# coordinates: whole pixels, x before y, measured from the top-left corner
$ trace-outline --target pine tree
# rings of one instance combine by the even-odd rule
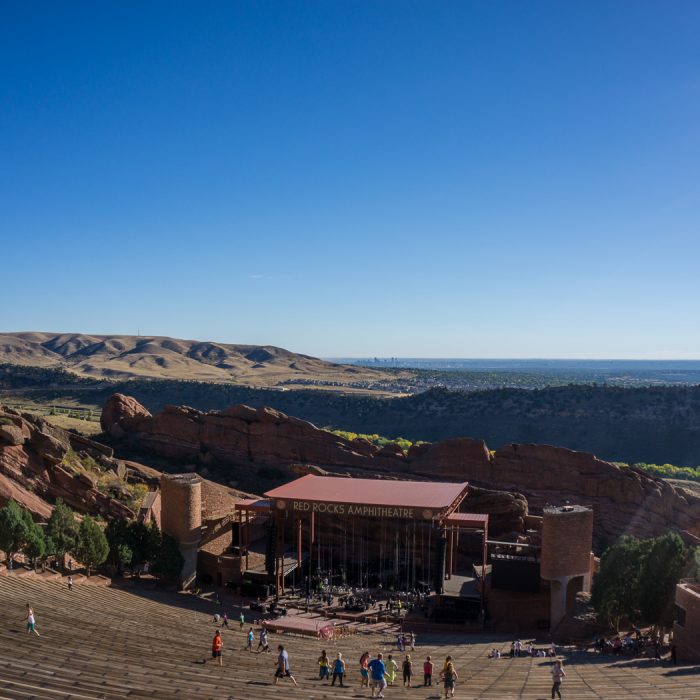
[[[11,568],[14,555],[24,547],[30,532],[27,521],[22,509],[15,501],[11,500],[6,506],[0,509],[0,549],[7,553],[7,567]]]
[[[74,553],[78,540],[78,526],[72,510],[59,498],[47,523],[46,531],[47,549],[48,553],[52,554],[62,559],[67,553]]]
[[[89,516],[85,516],[79,527],[78,534],[78,541],[75,553],[76,557],[87,567],[87,574],[89,576],[93,567],[101,565],[106,559],[109,552],[109,545],[106,536],[98,524]]]
[[[673,608],[676,583],[685,575],[691,559],[691,553],[676,532],[669,532],[652,540],[641,567],[639,600],[642,618],[656,626],[670,627],[673,621]]]
[[[625,618],[635,621],[639,616],[639,586],[641,569],[646,542],[633,537],[623,536],[605,551],[601,559],[600,569],[593,582],[592,603],[598,614],[608,621],[613,630],[617,631],[621,620]]]
[[[47,549],[47,544],[43,529],[37,524],[32,521],[28,531],[27,540],[24,547],[24,553],[32,562],[35,568],[38,560],[45,556]]]
[[[184,562],[183,558],[176,540],[165,534],[162,538],[162,545],[153,565],[153,571],[167,579],[178,579],[181,575]]]

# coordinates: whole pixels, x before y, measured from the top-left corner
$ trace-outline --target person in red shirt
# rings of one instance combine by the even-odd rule
[[[212,643],[212,659],[218,659],[220,667],[223,665],[222,656],[223,645],[223,641],[219,630],[217,629],[214,637]]]
[[[431,656],[428,655],[423,667],[424,669],[424,686],[432,686],[433,664],[431,660]]]

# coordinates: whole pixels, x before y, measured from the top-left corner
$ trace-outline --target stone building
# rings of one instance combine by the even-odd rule
[[[676,586],[675,598],[676,612],[676,620],[673,627],[674,641],[676,646],[677,660],[682,661],[700,661],[700,584],[694,581],[683,581]]]
[[[295,571],[294,579],[342,572],[343,576],[359,575],[365,586],[376,577],[387,586],[402,568],[397,585],[409,590],[418,580],[430,582],[441,606],[462,605],[469,620],[469,603],[477,616],[488,606],[488,616],[505,628],[547,625],[552,631],[575,603],[576,593],[590,591],[595,559],[592,554],[593,510],[580,505],[548,506],[541,516],[527,515],[525,532],[510,539],[489,539],[488,516],[458,511],[468,492],[468,483],[394,481],[308,475],[267,493],[264,498],[244,498],[193,473],[161,476],[160,485],[160,518],[162,530],[177,539],[185,561],[180,582],[187,588],[198,577],[203,584],[243,586],[247,581],[274,591],[286,588],[284,579]],[[426,502],[445,491],[442,505],[428,508]]]
[[[576,504],[557,507],[548,507],[543,510],[542,525],[542,546],[540,556],[540,577],[550,584],[550,625],[552,630],[572,606],[578,592],[590,592],[593,564],[592,546],[593,532],[593,510]]]

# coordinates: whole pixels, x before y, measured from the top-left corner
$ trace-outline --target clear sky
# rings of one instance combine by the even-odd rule
[[[3,260],[0,329],[165,335],[228,342],[272,344],[319,356],[699,358],[700,349],[700,2],[665,0],[423,2],[339,0],[256,2],[40,2],[10,0],[0,3],[0,254]]]

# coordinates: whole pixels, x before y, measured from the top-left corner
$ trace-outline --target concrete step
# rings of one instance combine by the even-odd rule
[[[347,700],[370,696],[359,684],[358,659],[363,651],[390,653],[399,661],[405,656],[395,649],[393,629],[382,629],[375,625],[355,625],[359,633],[337,642],[321,642],[313,638],[290,635],[269,635],[272,647],[282,642],[289,650],[292,667],[300,686],[297,690],[287,681],[272,686],[275,654],[252,654],[244,651],[247,628],[241,633],[235,620],[239,607],[231,605],[217,606],[194,597],[132,586],[77,585],[69,593],[64,578],[47,580],[40,576],[3,576],[0,581],[0,698],[74,698],[79,699],[165,698],[258,700],[262,697]],[[551,685],[550,661],[542,658],[487,659],[489,648],[508,649],[510,640],[488,634],[469,637],[454,634],[420,633],[418,649],[411,655],[415,662],[414,682],[422,683],[422,663],[427,653],[432,655],[437,670],[447,654],[452,654],[460,677],[456,696],[468,700],[473,698],[533,700],[549,697]],[[562,691],[567,700],[634,698],[654,700],[698,700],[700,696],[700,675],[685,667],[673,668],[644,659],[611,658],[565,649],[566,680]],[[348,665],[347,688],[341,689],[318,680],[317,656],[324,647],[332,658],[341,650]],[[210,644],[214,631],[213,612],[228,612],[233,628],[224,630],[224,667],[202,661],[210,656]],[[403,688],[400,672],[397,685],[386,690],[387,700],[426,700],[444,695],[440,686]],[[23,619],[24,604],[29,602],[36,608],[39,637],[25,633]]]

